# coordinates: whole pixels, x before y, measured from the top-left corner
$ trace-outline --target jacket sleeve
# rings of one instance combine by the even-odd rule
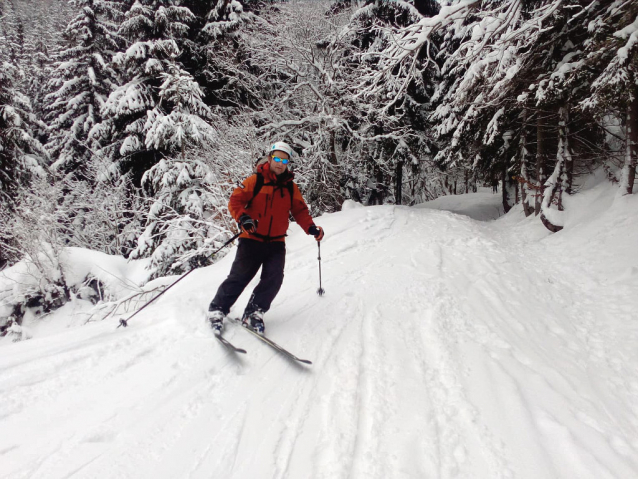
[[[252,199],[254,190],[256,183],[257,175],[252,175],[242,182],[242,185],[236,188],[231,195],[228,206],[229,211],[232,217],[237,221],[239,221],[240,216],[246,212],[246,204]]]
[[[293,196],[291,213],[293,217],[303,230],[308,234],[308,230],[314,223],[312,218],[310,215],[308,207],[302,196],[302,195],[296,183],[293,186]]]

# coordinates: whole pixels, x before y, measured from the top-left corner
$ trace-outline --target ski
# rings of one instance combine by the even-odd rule
[[[226,347],[231,350],[237,353],[242,353],[246,355],[247,351],[241,348],[236,347],[222,336],[221,332],[215,331],[217,332],[214,332],[215,337]]]
[[[235,318],[230,318],[235,322],[239,324],[247,331],[285,356],[295,361],[306,364],[310,365],[313,363],[309,360],[299,358],[282,347],[270,339],[265,336],[260,334],[249,326],[243,324],[240,320]]]

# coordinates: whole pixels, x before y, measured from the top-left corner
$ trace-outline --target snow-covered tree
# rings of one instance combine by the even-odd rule
[[[202,92],[191,76],[173,64],[161,75],[164,80],[159,91],[160,100],[156,108],[148,113],[146,143],[146,148],[168,152],[165,157],[143,174],[142,185],[151,202],[145,233],[141,235],[132,257],[152,256],[154,265],[162,274],[170,270],[190,269],[206,263],[206,256],[185,264],[174,265],[175,259],[187,252],[205,246],[205,241],[213,236],[210,231],[220,232],[218,225],[206,223],[204,214],[212,205],[208,204],[210,197],[205,189],[205,184],[214,182],[214,175],[207,163],[198,159],[191,149],[213,140],[214,130],[203,118],[212,118],[212,112],[202,101]]]
[[[211,253],[236,232],[236,225],[227,211],[228,198],[233,189],[252,171],[252,160],[255,156],[255,140],[247,132],[250,127],[249,117],[234,122],[218,117],[215,122],[215,132],[206,141],[185,149],[183,155],[162,160],[145,174],[143,184],[147,197],[146,229],[139,237],[134,257],[151,256],[156,275],[181,273],[196,267],[209,264],[216,259],[211,257]]]
[[[0,69],[0,203],[3,208],[14,209],[18,186],[27,182],[34,175],[44,174],[43,163],[46,153],[38,140],[34,138],[34,130],[38,127],[38,123],[32,112],[29,99],[16,88],[19,72],[16,66],[5,62]]]
[[[31,110],[29,99],[16,88],[19,71],[17,67],[5,61],[0,67],[0,209],[3,213],[0,237],[0,265],[13,262],[20,258],[20,251],[16,249],[17,241],[11,226],[13,218],[19,206],[18,195],[21,188],[29,183],[33,177],[45,175],[45,163],[46,153],[40,143],[35,137],[34,132],[39,125]]]
[[[163,74],[177,76],[182,69],[177,59],[181,55],[175,39],[183,38],[189,29],[188,25],[194,18],[190,10],[169,0],[151,0],[143,2],[137,1],[125,12],[125,19],[119,30],[119,34],[131,43],[126,51],[118,53],[114,58],[114,62],[123,82],[108,98],[102,110],[104,120],[93,128],[90,135],[101,145],[101,153],[110,158],[113,164],[113,173],[131,174],[134,184],[140,185],[143,174],[164,156],[174,154],[175,143],[155,141],[157,134],[157,121],[168,117],[171,111],[171,102],[162,103],[160,95],[161,87],[165,80]]]
[[[293,164],[298,181],[310,203],[325,211],[335,210],[340,203],[339,178],[336,144],[340,129],[346,128],[344,112],[346,108],[343,96],[339,96],[343,82],[343,62],[339,45],[341,41],[340,31],[347,21],[347,16],[327,18],[326,13],[331,5],[327,0],[309,3],[295,2],[288,4],[278,4],[261,13],[260,20],[247,26],[247,37],[250,53],[249,64],[261,74],[261,84],[259,108],[255,113],[255,121],[264,145],[277,139],[286,140],[301,154],[293,159]]]
[[[582,71],[584,45],[588,37],[587,20],[595,10],[595,2],[586,7],[555,1],[538,2],[491,2],[489,7],[484,5],[448,26],[444,48],[443,80],[439,90],[441,99],[432,120],[443,146],[437,158],[444,163],[466,162],[489,177],[501,176],[503,186],[503,203],[506,211],[519,197],[518,183],[510,183],[513,176],[518,177],[525,213],[538,213],[555,203],[542,201],[544,197],[572,193],[574,172],[580,172],[595,156],[600,130],[588,113],[573,108],[585,97],[592,75]],[[530,158],[536,142],[536,166],[531,169]],[[560,179],[561,185],[547,184],[548,179]],[[566,155],[563,148],[569,148],[570,154]],[[563,165],[563,158],[571,159]]]
[[[3,1],[0,5],[0,62],[9,62],[9,49],[8,51],[9,33],[7,28],[8,20],[9,16],[7,11],[7,7]]]
[[[625,117],[625,139],[626,145],[620,178],[620,190],[622,194],[633,194],[638,158],[638,5],[634,2],[615,0],[607,4],[589,22],[588,27],[592,34],[592,38],[587,44],[587,57],[582,70],[594,71],[596,73],[591,89],[593,95],[581,101],[581,106],[587,110],[592,110],[601,121],[615,111]]]
[[[385,192],[397,203],[423,201],[428,195],[427,178],[432,171],[431,153],[432,143],[426,120],[435,82],[436,70],[427,68],[427,59],[419,54],[416,59],[418,74],[409,80],[404,93],[389,105],[386,100],[395,93],[390,85],[382,84],[371,90],[360,92],[359,78],[367,76],[378,67],[378,53],[384,50],[393,39],[390,32],[396,27],[405,26],[436,14],[439,7],[433,2],[384,2],[375,0],[366,2],[355,11],[348,28],[348,37],[351,47],[348,58],[348,66],[353,69],[346,85],[351,99],[348,109],[353,113],[347,120],[355,132],[351,149],[361,148],[361,154],[356,155],[365,160],[357,168],[368,183],[378,187],[370,192],[370,199],[382,200]],[[403,188],[404,183],[410,186],[405,195]]]
[[[244,6],[242,1],[234,0],[210,0],[209,10],[205,18],[206,22],[203,28],[203,32],[209,39],[218,39],[222,37],[227,36],[238,29],[242,23],[252,18],[251,14],[245,11]]]
[[[84,175],[82,179],[69,175],[55,178],[55,186],[61,194],[58,204],[59,223],[67,245],[100,251],[113,255],[129,256],[137,244],[137,239],[143,230],[143,200],[134,191],[127,177],[113,179],[108,173],[108,164],[97,155],[86,166]]]
[[[392,189],[393,184],[402,184],[401,178],[404,170],[410,175],[419,165],[418,157],[427,154],[427,143],[424,139],[421,106],[427,94],[421,86],[414,86],[409,97],[401,100],[389,112],[380,112],[380,104],[386,91],[366,97],[360,96],[357,87],[362,68],[368,68],[363,59],[368,50],[374,47],[376,35],[369,35],[370,26],[378,21],[407,22],[406,18],[421,16],[410,3],[371,2],[369,7],[360,7],[355,3],[318,1],[275,4],[271,9],[262,11],[259,20],[248,26],[249,65],[260,74],[260,97],[255,118],[260,136],[267,142],[275,138],[284,138],[294,145],[300,155],[294,159],[295,172],[308,201],[316,211],[331,211],[338,209],[344,198],[353,197],[360,201],[372,195],[378,201]],[[402,190],[395,187],[395,198],[400,198]],[[407,191],[412,193],[416,182]],[[367,183],[372,187],[366,191]]]
[[[235,107],[255,106],[259,96],[258,73],[250,68],[248,47],[244,26],[256,19],[256,13],[249,11],[249,7],[256,8],[260,7],[261,2],[254,2],[218,0],[186,0],[183,4],[191,10],[195,17],[194,21],[187,37],[178,43],[182,52],[180,59],[186,70],[191,73],[203,90],[205,103],[210,106]]]
[[[52,169],[64,172],[73,172],[81,176],[92,153],[87,143],[89,131],[102,120],[101,111],[109,95],[115,88],[116,75],[110,64],[111,57],[118,47],[113,20],[117,20],[119,4],[108,0],[72,0],[72,4],[81,11],[68,25],[65,34],[69,46],[59,53],[56,67],[49,84],[50,94],[46,97],[49,123],[50,137],[46,146],[53,161]]]

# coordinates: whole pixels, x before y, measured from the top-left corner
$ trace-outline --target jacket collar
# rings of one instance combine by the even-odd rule
[[[276,183],[282,185],[286,184],[294,179],[294,174],[287,169],[282,174],[278,176],[273,172],[271,171],[269,163],[266,162],[258,166],[257,171],[262,174],[267,182],[271,182]]]

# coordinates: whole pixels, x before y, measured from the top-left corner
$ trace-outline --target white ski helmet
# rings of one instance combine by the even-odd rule
[[[292,148],[286,143],[284,142],[276,142],[271,146],[270,150],[271,154],[274,151],[280,151],[284,152],[288,154],[289,158],[292,158],[293,152]]]

